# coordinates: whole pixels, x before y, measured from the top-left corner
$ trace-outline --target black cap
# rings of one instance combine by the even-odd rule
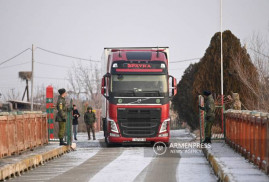
[[[60,95],[64,94],[66,91],[63,87],[62,89],[59,89],[58,92]]]
[[[207,96],[211,95],[211,92],[209,91],[205,91],[204,90],[203,95]]]

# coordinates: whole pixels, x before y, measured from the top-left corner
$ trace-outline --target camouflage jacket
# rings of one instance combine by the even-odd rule
[[[85,112],[84,117],[84,122],[89,125],[93,124],[94,122],[95,124],[96,118],[95,113],[93,112],[89,113],[91,112]]]
[[[206,113],[206,117],[215,117],[215,103],[212,95],[209,95],[205,100],[205,105],[204,109]]]
[[[239,96],[239,94],[238,93],[234,93],[232,94],[233,102],[232,108],[236,110],[241,110],[241,102]]]
[[[57,102],[57,106],[56,106],[58,113],[57,113],[55,121],[58,122],[66,122],[67,113],[67,109],[66,102],[64,97],[59,96]]]

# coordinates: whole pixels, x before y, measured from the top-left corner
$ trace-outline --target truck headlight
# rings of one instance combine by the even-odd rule
[[[110,126],[111,131],[117,133],[119,133],[117,126],[114,120],[110,119],[108,119]]]
[[[169,119],[164,120],[161,126],[159,133],[162,133],[167,131],[168,122],[170,121],[170,117]]]

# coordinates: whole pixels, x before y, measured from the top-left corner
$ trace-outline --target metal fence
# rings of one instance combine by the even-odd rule
[[[10,115],[0,116],[0,158],[5,156],[9,156],[14,154],[18,154],[28,149],[32,149],[35,147],[43,145],[48,143],[48,126],[47,121],[46,114],[38,113],[24,113],[19,115]]]
[[[259,167],[259,168],[264,170],[269,174],[269,113],[264,113],[253,111],[228,110],[225,115],[226,115],[226,142],[233,148],[240,153],[247,159]]]

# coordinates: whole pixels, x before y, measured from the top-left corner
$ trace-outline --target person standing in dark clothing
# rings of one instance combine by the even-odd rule
[[[94,125],[96,121],[96,117],[94,111],[93,113],[92,107],[88,107],[87,110],[84,115],[84,121],[86,125],[88,134],[88,140],[92,139],[91,138],[90,134],[90,130],[92,130],[93,136],[93,140],[97,139],[95,137],[95,129]]]
[[[204,94],[205,100],[205,107],[199,106],[200,109],[205,111],[205,141],[204,139],[203,143],[211,143],[211,133],[212,125],[214,124],[215,118],[215,102],[213,97],[210,91],[204,91],[203,96]]]
[[[78,126],[78,119],[80,116],[80,115],[77,109],[76,105],[73,105],[73,124],[72,122],[73,126],[74,140],[77,140],[77,136]]]

